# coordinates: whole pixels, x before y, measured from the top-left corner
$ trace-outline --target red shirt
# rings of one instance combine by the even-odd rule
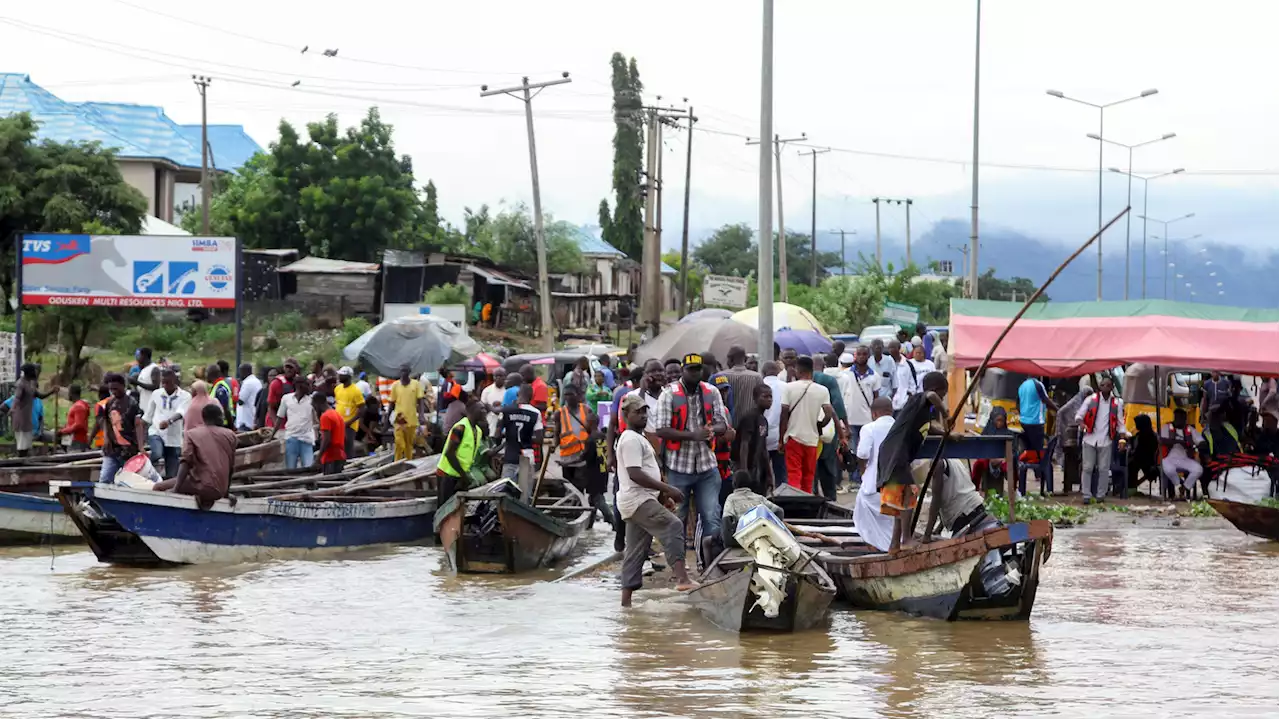
[[[82,399],[74,403],[69,410],[66,423],[60,434],[70,434],[74,443],[83,444],[88,444],[88,428],[89,404]]]
[[[327,463],[345,460],[345,425],[340,414],[332,408],[325,411],[320,418],[320,429],[322,433],[326,431],[331,432],[330,443],[322,454],[320,459],[321,463]]]
[[[546,405],[549,401],[549,395],[548,386],[542,378],[535,376],[532,385],[532,404],[536,405],[541,404]]]
[[[278,420],[283,424],[283,420],[280,420],[276,417],[276,411],[282,401],[284,395],[293,391],[292,389],[286,390],[286,386],[292,386],[283,377],[279,375],[272,380],[268,387],[267,401],[268,405],[268,411],[266,415],[266,427],[274,427]]]

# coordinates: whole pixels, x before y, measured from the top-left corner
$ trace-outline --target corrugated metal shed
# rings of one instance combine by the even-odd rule
[[[32,82],[26,74],[0,73],[0,117],[27,111],[39,125],[38,137],[60,142],[96,141],[116,150],[119,157],[127,159],[158,159],[186,168],[199,169],[201,162],[199,125],[185,126],[177,124],[159,106],[96,102],[74,103],[64,101]],[[210,140],[216,167],[222,171],[240,168],[250,156],[261,149],[238,125],[215,125],[210,127]]]
[[[377,274],[381,267],[375,263],[352,262],[313,256],[308,256],[279,269],[278,271],[284,273],[309,274]]]

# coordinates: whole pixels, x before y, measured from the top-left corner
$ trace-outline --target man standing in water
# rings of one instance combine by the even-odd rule
[[[652,445],[642,432],[648,421],[648,407],[643,398],[635,394],[623,395],[620,410],[627,428],[617,442],[618,487],[617,500],[620,518],[626,522],[625,546],[621,572],[622,591],[621,604],[625,607],[631,606],[633,592],[643,586],[642,570],[654,537],[659,540],[677,584],[677,590],[685,591],[694,587],[686,568],[683,522],[661,503],[664,498],[672,502],[684,501],[684,493],[679,489],[662,481],[656,455]]]
[[[684,356],[681,380],[665,387],[658,401],[657,415],[654,421],[655,433],[663,443],[665,464],[670,483],[686,494],[693,492],[704,534],[716,535],[719,531],[721,517],[719,498],[721,481],[711,443],[712,435],[722,435],[727,428],[720,392],[703,380],[703,357],[697,353]],[[689,501],[686,497],[678,514],[687,517]]]

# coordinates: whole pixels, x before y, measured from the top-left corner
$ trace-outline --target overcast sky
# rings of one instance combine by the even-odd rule
[[[265,148],[282,117],[299,124],[335,111],[349,125],[372,103],[396,126],[397,150],[412,155],[418,181],[435,180],[446,217],[459,224],[464,206],[528,200],[531,195],[522,103],[505,96],[479,98],[479,84],[499,86],[571,73],[574,83],[547,89],[534,103],[544,208],[560,219],[594,224],[598,202],[609,193],[612,131],[608,59],[615,50],[637,59],[648,100],[679,104],[687,97],[701,120],[694,141],[692,225],[699,231],[727,222],[756,222],[757,150],[742,139],[758,131],[761,15],[758,1],[614,3],[598,2],[267,3],[232,0],[200,5],[124,0],[44,0],[0,9],[0,70],[24,73],[65,99],[157,104],[179,123],[199,122],[199,101],[190,73],[211,75],[209,121],[243,125]],[[1056,239],[1080,241],[1097,225],[1097,143],[1084,136],[1098,130],[1098,111],[1044,94],[1048,87],[1091,102],[1111,102],[1157,87],[1159,94],[1107,110],[1104,135],[1133,144],[1175,131],[1178,137],[1135,151],[1135,170],[1148,173],[1186,167],[1187,174],[1151,182],[1150,216],[1165,218],[1196,212],[1179,230],[1257,249],[1277,248],[1277,169],[1280,87],[1274,80],[1279,3],[1267,2],[1099,1],[987,0],[982,25],[982,163],[982,221]],[[815,145],[839,150],[818,156],[819,227],[874,232],[872,196],[914,197],[913,231],[922,234],[934,220],[968,217],[973,99],[974,3],[958,0],[879,2],[778,0],[775,19],[775,129],[786,137],[807,133]],[[793,146],[782,156],[786,224],[807,230],[810,222],[811,165]],[[679,233],[686,133],[666,133],[666,245]],[[1103,210],[1110,216],[1125,205],[1125,179],[1108,175]],[[902,233],[901,211],[885,211],[885,232]],[[1103,164],[1125,166],[1126,151],[1108,146]],[[1044,166],[1061,170],[1017,169],[998,165]]]

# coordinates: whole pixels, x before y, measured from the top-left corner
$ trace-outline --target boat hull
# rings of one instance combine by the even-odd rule
[[[590,513],[585,507],[578,516],[567,522],[551,516],[514,497],[503,495],[480,495],[476,493],[458,493],[449,499],[437,513],[436,532],[446,553],[448,569],[455,574],[508,574],[525,572],[549,566],[571,554],[576,548]],[[489,504],[497,516],[496,524],[490,531],[478,532],[468,526],[467,517],[475,514],[481,503]]]
[[[1249,535],[1274,541],[1280,540],[1280,511],[1275,508],[1241,502],[1216,499],[1207,499],[1208,503],[1221,515],[1243,532]]]
[[[28,544],[54,541],[59,542],[81,541],[81,534],[71,519],[65,514],[59,501],[52,496],[11,492],[0,492],[0,544]]]
[[[778,616],[769,618],[755,605],[756,597],[750,590],[752,578],[757,568],[753,562],[743,567],[704,583],[687,594],[687,598],[712,624],[729,631],[765,631],[790,632],[806,630],[819,624],[825,619],[828,609],[836,594],[836,588],[831,579],[814,566],[816,572],[802,575],[789,575],[786,588],[787,598],[780,606]]]
[[[105,485],[95,486],[93,505],[105,516],[106,522],[93,519],[65,493],[59,496],[100,561],[133,565],[192,564],[257,561],[283,557],[297,557],[421,541],[431,537],[435,498],[400,499],[382,502],[298,502],[267,499],[240,499],[234,506],[224,498],[207,510],[198,509],[192,496]]]
[[[840,597],[855,608],[893,611],[946,620],[1026,620],[1030,617],[1038,587],[1040,567],[1049,555],[1053,531],[1050,522],[1037,520],[1030,523],[1017,523],[976,534],[936,542],[905,550],[896,555],[876,553],[853,557],[820,556],[818,562],[829,572],[839,588]],[[1021,580],[1012,591],[996,596],[987,596],[980,573],[982,558],[992,550],[1014,553]]]

